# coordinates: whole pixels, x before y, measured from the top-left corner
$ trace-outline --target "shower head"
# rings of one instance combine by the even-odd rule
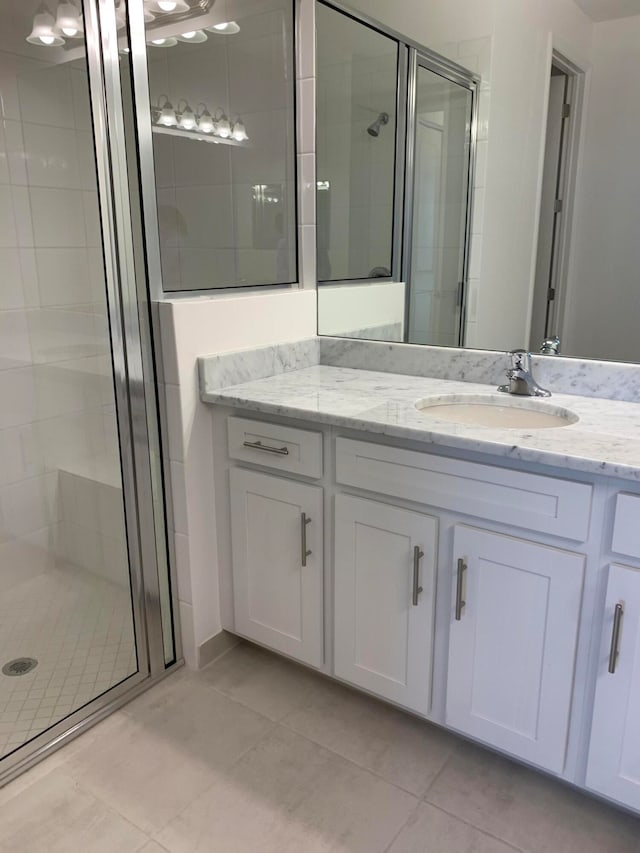
[[[379,136],[380,129],[382,125],[388,124],[389,120],[389,114],[385,112],[381,112],[378,117],[367,129],[367,133],[374,138]]]

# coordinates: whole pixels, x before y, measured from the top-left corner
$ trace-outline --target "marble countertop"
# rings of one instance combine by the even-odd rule
[[[425,398],[453,395],[495,394],[496,386],[331,366],[317,365],[224,388],[212,388],[204,381],[201,393],[203,401],[269,414],[273,414],[427,443],[446,448],[455,448],[568,469],[640,481],[640,403],[559,394],[539,403],[568,410],[580,419],[569,426],[534,430],[497,428],[453,423],[420,412],[415,404]],[[530,399],[505,396],[505,402],[525,406]]]

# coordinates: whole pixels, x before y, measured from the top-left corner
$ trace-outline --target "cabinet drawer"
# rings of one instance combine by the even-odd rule
[[[620,493],[617,495],[615,516],[612,540],[612,551],[640,559],[640,495]]]
[[[322,477],[323,470],[322,447],[322,433],[237,417],[229,417],[227,422],[228,426],[228,451],[230,458],[258,464],[283,471],[295,473],[314,478]]]
[[[336,478],[338,483],[356,487],[482,518],[579,541],[586,539],[590,521],[592,486],[546,476],[513,471],[487,465],[456,460],[339,437],[336,443]]]

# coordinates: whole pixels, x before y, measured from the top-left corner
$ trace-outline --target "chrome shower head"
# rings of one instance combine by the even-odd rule
[[[367,133],[371,136],[375,138],[379,136],[380,129],[382,125],[388,124],[389,120],[389,114],[385,112],[381,112],[378,117],[367,129]]]

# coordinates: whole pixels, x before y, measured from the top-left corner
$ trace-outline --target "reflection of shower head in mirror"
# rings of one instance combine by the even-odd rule
[[[389,120],[389,113],[383,112],[378,115],[378,117],[367,129],[367,133],[374,138],[379,136],[380,129],[382,125],[388,124]]]

